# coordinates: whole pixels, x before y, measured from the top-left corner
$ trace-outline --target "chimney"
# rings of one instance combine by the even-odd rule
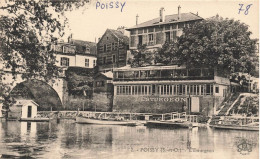
[[[72,33],[68,38],[68,43],[71,43],[72,39]]]
[[[160,18],[160,22],[164,22],[164,18],[163,14],[164,8],[162,8],[164,7],[160,8],[159,13]]]
[[[181,18],[181,6],[179,4],[178,9],[178,20],[182,19]]]
[[[125,27],[123,26],[119,26],[117,29],[117,31],[120,31],[123,35],[125,32]]]
[[[197,12],[197,17],[198,15],[198,10]]]
[[[139,17],[137,13],[136,18],[136,25],[138,25],[138,19]]]

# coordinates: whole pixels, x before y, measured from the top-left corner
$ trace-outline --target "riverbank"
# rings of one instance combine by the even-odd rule
[[[103,112],[83,111],[38,111],[38,116],[42,117],[46,117],[50,118],[57,117],[61,119],[74,119],[77,117],[75,116],[80,116],[94,118],[120,118],[123,120],[136,120],[145,121],[154,120],[158,121],[163,120],[168,120],[172,119],[172,114],[168,113],[169,114],[162,114],[142,113],[130,113],[110,112]],[[209,118],[209,117],[204,116],[200,115],[197,115],[196,124],[199,127],[206,127],[208,126],[207,122]],[[195,121],[196,120],[192,121],[195,122]]]

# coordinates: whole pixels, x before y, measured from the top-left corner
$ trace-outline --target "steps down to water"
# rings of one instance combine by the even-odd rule
[[[235,101],[236,103],[239,98],[240,93],[239,95],[239,93],[234,93],[236,94],[232,94],[224,103],[222,107],[222,108],[217,115],[218,116],[222,116],[226,114],[229,109],[234,103]]]

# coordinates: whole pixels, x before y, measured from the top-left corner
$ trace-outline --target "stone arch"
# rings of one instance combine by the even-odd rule
[[[17,84],[16,85],[11,91],[10,95],[16,99],[29,99],[33,100],[37,103],[39,104],[38,110],[43,110],[41,111],[48,110],[60,110],[62,107],[62,101],[59,95],[54,88],[47,83],[46,82],[39,80],[33,79],[31,80],[27,80]]]

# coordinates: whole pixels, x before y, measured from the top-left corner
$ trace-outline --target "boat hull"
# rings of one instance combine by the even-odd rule
[[[37,122],[48,122],[52,119],[48,118],[20,118],[20,121],[24,121]]]
[[[89,124],[104,125],[118,125],[131,126],[135,126],[137,125],[136,122],[130,121],[119,121],[107,120],[103,120],[93,119],[81,117],[76,117],[76,123],[85,124]]]
[[[185,122],[181,123],[168,121],[147,121],[146,126],[151,127],[157,127],[172,128],[191,128],[193,127],[192,123]]]
[[[255,127],[245,126],[240,126],[226,125],[213,125],[213,128],[220,129],[236,130],[240,130],[251,131],[259,131],[259,127]]]

